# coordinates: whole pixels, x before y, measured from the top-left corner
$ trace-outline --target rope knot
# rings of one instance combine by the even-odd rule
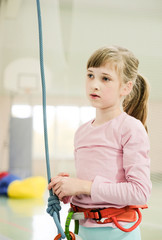
[[[48,205],[47,210],[46,210],[49,215],[53,217],[54,212],[56,212],[59,217],[59,212],[61,209],[60,202],[57,196],[55,195],[53,195],[49,197],[48,200]]]

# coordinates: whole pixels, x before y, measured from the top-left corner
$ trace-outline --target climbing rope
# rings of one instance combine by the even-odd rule
[[[45,151],[46,158],[47,174],[48,182],[49,184],[51,180],[50,165],[49,158],[48,141],[47,126],[46,107],[46,90],[45,79],[44,68],[43,49],[43,41],[42,26],[41,13],[40,4],[39,0],[36,0],[37,6],[38,23],[39,35],[39,44],[40,64],[41,78],[42,88],[42,92],[43,112],[43,117],[44,131]],[[48,206],[47,211],[53,218],[58,230],[58,233],[60,233],[60,237],[64,239],[65,237],[64,231],[63,230],[60,224],[60,217],[59,212],[61,209],[60,202],[57,196],[55,195],[53,195],[52,190],[49,190],[50,198],[49,196],[48,202]]]

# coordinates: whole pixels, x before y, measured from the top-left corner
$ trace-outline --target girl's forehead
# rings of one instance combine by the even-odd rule
[[[98,67],[90,67],[86,70],[92,71],[103,72],[108,72],[106,73],[110,72],[114,72],[117,73],[117,70],[115,64],[113,64],[108,62]]]

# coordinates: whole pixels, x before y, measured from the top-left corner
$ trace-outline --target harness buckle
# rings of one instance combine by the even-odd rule
[[[93,212],[95,217],[93,218],[92,219],[96,221],[100,221],[102,218],[101,214],[100,209],[93,209],[89,212]]]

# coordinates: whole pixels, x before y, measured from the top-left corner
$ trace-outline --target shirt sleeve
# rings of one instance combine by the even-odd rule
[[[109,181],[101,176],[96,176],[92,184],[91,193],[91,197],[93,201],[98,202],[120,205],[142,205],[146,203],[150,195],[151,190],[150,171],[150,167],[149,150],[150,148],[148,136],[141,122],[135,119],[137,121],[133,121],[126,124],[121,133],[123,153],[123,169],[125,173],[125,177],[126,181],[124,182],[115,183],[107,182]]]

